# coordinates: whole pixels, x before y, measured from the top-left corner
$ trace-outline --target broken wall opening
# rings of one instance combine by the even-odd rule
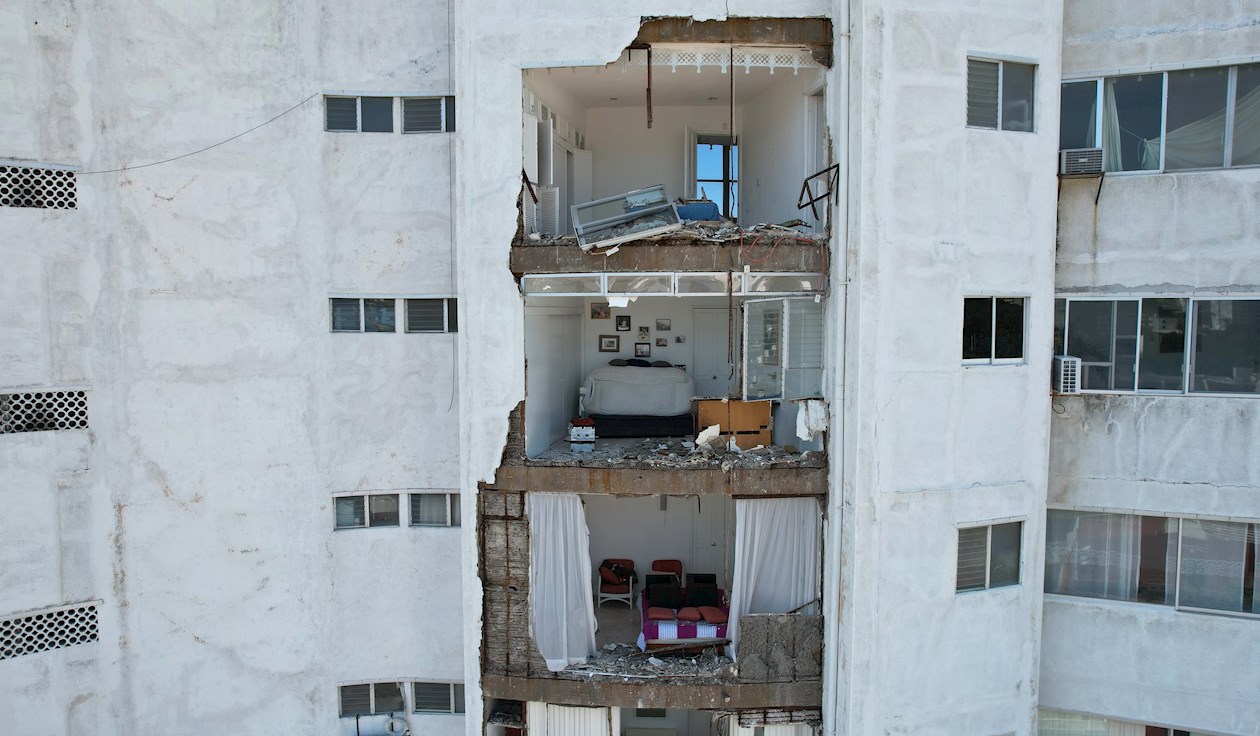
[[[658,213],[638,229],[658,232],[680,220],[743,225],[801,221],[801,231],[822,232],[826,226],[823,215],[796,207],[803,179],[829,165],[825,112],[825,81],[831,46],[831,23],[824,19],[742,19],[697,23],[688,19],[658,19],[645,22],[638,40],[605,66],[526,68],[522,80],[522,172],[531,185],[523,199],[525,230],[553,237],[577,235],[573,206],[660,186],[669,200],[684,200],[678,212]],[[713,204],[689,204],[702,199]]]
[[[620,460],[651,462],[707,463],[714,459],[693,441],[703,428],[717,424],[723,436],[709,447],[742,451],[768,447],[766,460],[787,460],[821,452],[825,419],[823,399],[824,301],[800,296],[822,285],[820,274],[779,274],[664,273],[525,276],[521,282],[526,292],[591,288],[606,291],[606,296],[526,296],[526,345],[525,455],[534,462],[595,465]],[[685,289],[711,289],[707,294],[688,296],[616,296],[609,291],[623,282],[667,292]],[[579,416],[592,418],[595,441],[570,442],[570,421]]]

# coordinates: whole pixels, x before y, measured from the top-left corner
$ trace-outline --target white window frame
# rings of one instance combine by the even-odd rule
[[[1221,301],[1251,301],[1260,302],[1260,294],[1236,295],[1136,294],[1110,295],[1097,295],[1055,294],[1055,301],[1064,300],[1065,305],[1062,342],[1055,345],[1054,355],[1064,355],[1069,340],[1069,320],[1072,302],[1117,302],[1128,301],[1137,303],[1137,347],[1134,365],[1134,389],[1080,389],[1081,394],[1101,394],[1208,397],[1217,398],[1260,398],[1260,393],[1235,393],[1196,391],[1192,389],[1194,361],[1197,353],[1198,329],[1198,303]],[[1142,302],[1147,299],[1183,299],[1186,303],[1186,331],[1182,371],[1183,385],[1181,390],[1155,389],[1139,389],[1140,376],[1142,331]]]
[[[956,595],[972,593],[979,593],[1006,588],[1022,588],[1024,584],[1024,572],[1025,556],[1023,552],[1025,547],[1024,538],[1026,517],[1011,517],[978,523],[967,523],[955,525],[955,577],[954,586]],[[1011,584],[991,587],[992,533],[993,526],[1015,523],[1020,523],[1018,574],[1017,582]],[[985,574],[985,584],[983,588],[974,588],[963,590],[957,589],[957,560],[961,551],[958,547],[958,532],[965,529],[986,528],[986,540],[984,564]]]
[[[400,332],[398,322],[399,311],[397,298],[392,296],[354,295],[333,294],[328,297],[329,332],[333,334],[360,334],[364,333],[379,334],[396,334]],[[366,331],[366,323],[365,300],[384,301],[394,301],[394,331]],[[357,330],[335,329],[332,320],[332,303],[333,299],[352,299],[357,300],[359,317]]]
[[[457,698],[456,687],[465,685],[463,683],[438,680],[414,680],[409,683],[410,695],[412,699],[409,710],[412,715],[451,715],[463,717],[467,714],[460,709],[465,704]],[[435,710],[421,710],[417,708],[418,697],[416,698],[415,685],[447,685],[449,697],[449,710],[445,711]]]
[[[1234,611],[1181,605],[1180,596],[1182,584],[1181,574],[1184,549],[1183,540],[1184,521],[1188,519],[1241,524],[1260,525],[1260,519],[1209,515],[1189,515],[1167,514],[1129,509],[1100,508],[1068,505],[1047,506],[1047,511],[1059,511],[1093,513],[1107,513],[1131,516],[1171,519],[1177,522],[1176,539],[1177,548],[1175,573],[1173,577],[1174,593],[1173,604],[1144,601],[1123,601],[1106,598],[1062,593],[1045,593],[1045,595],[1064,600],[1086,600],[1098,602],[1102,601],[1124,605],[1134,604],[1194,613],[1217,615],[1255,620],[1260,620],[1260,613],[1245,611]],[[1254,595],[1260,595],[1258,590]]]
[[[811,301],[813,297],[781,297],[746,299],[741,303],[742,336],[741,334],[741,400],[746,401],[793,401],[812,397],[786,397],[786,379],[788,371],[794,369],[790,362],[792,352],[791,341],[791,301]],[[782,316],[780,328],[778,391],[776,395],[761,397],[749,397],[748,339],[750,332],[747,304],[780,302]],[[827,370],[825,344],[823,348],[822,385],[826,385]],[[824,310],[822,335],[825,341],[826,329],[826,315]]]
[[[965,300],[970,299],[990,299],[990,342],[988,358],[962,358],[962,366],[1019,365],[1026,365],[1028,361],[1028,333],[1030,296],[1022,294],[992,294],[969,293],[963,295],[964,317],[965,323]],[[998,299],[1023,299],[1023,323],[1021,329],[1021,356],[1017,358],[996,358],[997,323],[996,308]]]
[[[342,492],[333,494],[334,531],[358,530],[374,528],[378,529],[385,528],[397,528],[402,526],[403,516],[402,499],[398,499],[399,521],[394,524],[372,525],[370,500],[370,496],[390,496],[399,497],[402,492],[392,491],[375,492],[371,491],[357,491],[353,492]],[[336,519],[336,504],[338,499],[359,497],[363,499],[364,513],[364,524],[360,526],[338,526]],[[410,511],[408,507],[408,521]]]
[[[355,108],[356,126],[354,130],[331,129],[327,128],[327,106],[325,102],[324,119],[324,132],[331,133],[355,133],[392,134],[401,131],[401,104],[396,102],[400,99],[397,95],[389,94],[357,93],[336,92],[324,92],[323,98],[355,99]],[[362,131],[362,101],[363,97],[378,98],[388,98],[395,101],[391,103],[391,109],[392,131]]]
[[[681,292],[678,286],[679,277],[696,275],[726,277],[727,271],[715,272],[644,272],[535,273],[522,275],[518,288],[524,296],[538,297],[580,296],[588,298],[606,296],[630,297],[649,296],[725,297],[727,292]],[[817,272],[783,272],[733,271],[736,288],[730,296],[744,296],[756,298],[768,298],[784,296],[811,297],[816,294],[821,294],[826,285],[826,276]],[[670,291],[656,292],[610,292],[608,288],[608,277],[620,275],[672,275]],[[599,291],[582,292],[574,291],[538,293],[529,291],[528,285],[531,279],[598,279]],[[819,290],[770,291],[753,291],[750,284],[759,277],[789,277],[818,280]]]
[[[1103,114],[1105,97],[1105,80],[1124,77],[1160,74],[1162,79],[1161,117],[1160,128],[1160,166],[1156,169],[1145,169],[1122,171],[1107,171],[1106,176],[1120,176],[1194,173],[1227,169],[1249,169],[1260,168],[1260,163],[1235,165],[1231,163],[1236,109],[1237,76],[1239,66],[1260,63],[1260,58],[1254,58],[1249,61],[1242,61],[1231,64],[1213,64],[1202,66],[1181,66],[1174,68],[1128,69],[1118,74],[1065,77],[1060,81],[1060,90],[1065,84],[1092,83],[1096,85],[1095,116],[1095,147],[1102,149]],[[1166,170],[1166,145],[1169,72],[1208,70],[1222,67],[1228,68],[1226,109],[1223,156],[1221,166]]]
[[[337,697],[339,718],[349,719],[363,717],[370,717],[391,716],[395,714],[403,714],[408,712],[409,681],[403,680],[384,679],[380,680],[343,682],[337,685]],[[370,714],[342,714],[341,689],[345,687],[361,686],[368,685],[369,703]],[[375,686],[381,684],[392,684],[399,686],[403,709],[395,711],[378,711],[376,705]]]
[[[975,52],[967,52],[964,63],[964,88],[966,88],[966,62],[975,61],[998,64],[997,110],[995,127],[966,124],[966,128],[973,130],[983,130],[1034,134],[1038,132],[1038,105],[1036,99],[1038,89],[1040,85],[1040,63],[1034,59],[1009,56],[997,56]],[[1007,63],[1033,67],[1033,84],[1030,101],[1033,106],[1032,125],[1031,130],[1026,131],[1003,128],[1003,95],[1005,79],[1005,67]]]
[[[421,491],[411,491],[407,493],[408,500],[407,519],[409,528],[460,528],[462,524],[462,513],[459,524],[453,524],[452,504],[460,504],[460,495],[458,491],[425,490]],[[414,517],[412,509],[416,496],[444,496],[445,522],[441,524],[417,523],[413,521]]]

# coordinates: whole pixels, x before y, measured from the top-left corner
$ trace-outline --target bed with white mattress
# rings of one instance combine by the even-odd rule
[[[596,436],[601,437],[685,436],[694,433],[691,405],[695,382],[682,369],[671,367],[618,366],[608,365],[596,368],[587,377],[582,387],[583,405],[587,416],[595,421]]]

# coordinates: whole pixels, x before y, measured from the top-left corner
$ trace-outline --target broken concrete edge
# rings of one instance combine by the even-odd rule
[[[524,275],[613,272],[743,272],[746,266],[750,272],[821,273],[829,257],[827,241],[769,230],[742,230],[740,238],[716,242],[702,239],[697,233],[684,229],[652,238],[636,240],[620,244],[615,251],[597,257],[582,250],[575,239],[567,238],[544,241],[515,240],[510,250],[509,268],[518,281]]]
[[[769,710],[780,711],[820,709],[821,705],[822,682],[702,684],[693,682],[675,683],[646,679],[630,682],[611,682],[523,677],[482,674],[482,689],[486,698],[552,703],[581,706],[637,708],[658,707],[687,710]]]
[[[695,20],[691,18],[651,16],[643,19],[634,45],[700,43],[740,45],[806,47],[817,62],[828,69],[833,65],[833,25],[830,19],[822,17],[778,18],[737,17],[720,20]]]

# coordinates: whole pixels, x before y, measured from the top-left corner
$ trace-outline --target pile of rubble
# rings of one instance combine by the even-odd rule
[[[735,677],[734,662],[723,654],[723,650],[718,646],[709,647],[699,654],[661,653],[659,657],[651,651],[643,652],[633,645],[609,643],[584,664],[570,666],[556,675],[568,679],[587,679],[594,676],[608,676],[624,678],[628,680],[648,678],[687,678],[693,682],[718,682]]]
[[[810,451],[801,452],[792,446],[760,446],[744,451],[732,445],[723,445],[721,436],[717,442],[704,442],[702,434],[700,441],[679,437],[632,439],[597,440],[592,450],[584,452],[571,452],[568,442],[561,442],[528,462],[532,465],[578,467],[656,467],[683,468],[720,468],[726,471],[736,468],[800,467],[824,467],[824,454]]]

